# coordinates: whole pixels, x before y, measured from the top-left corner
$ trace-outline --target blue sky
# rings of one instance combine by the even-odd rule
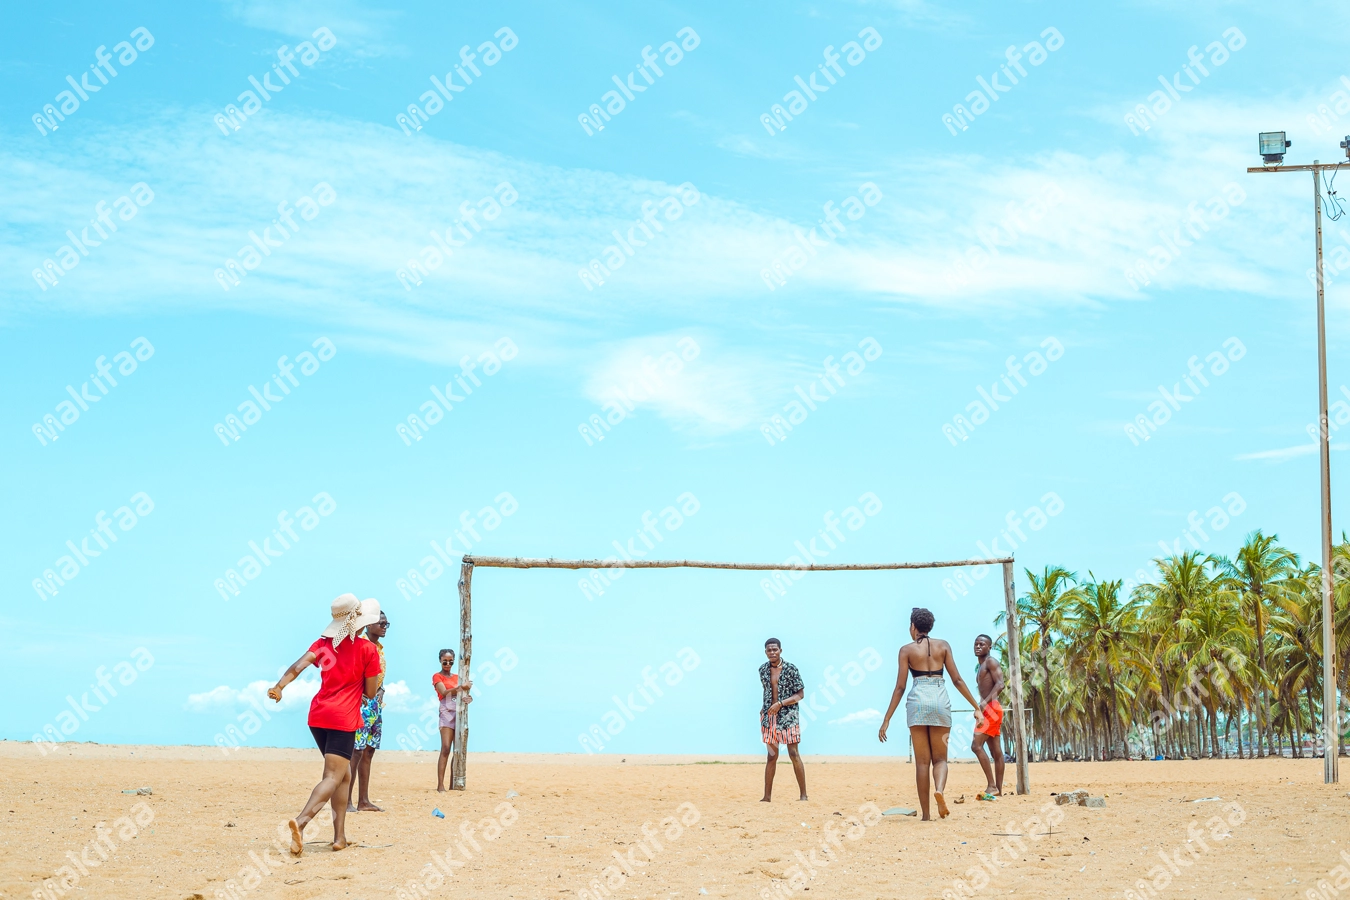
[[[1249,176],[1259,130],[1287,129],[1291,161],[1334,160],[1350,119],[1340,44],[1345,9],[1320,1],[1280,10],[1256,3],[977,4],[955,11],[919,0],[745,9],[729,4],[409,6],[242,2],[93,4],[14,12],[16,32],[45,37],[7,50],[0,71],[3,375],[5,625],[19,637],[3,671],[24,685],[0,737],[28,739],[140,648],[154,660],[67,739],[209,745],[317,634],[337,593],[380,598],[391,620],[387,748],[429,701],[438,648],[458,644],[453,570],[411,593],[396,582],[473,519],[475,553],[605,557],[669,506],[694,508],[651,555],[781,562],[870,492],[877,501],[828,562],[979,556],[1019,516],[1018,573],[1050,564],[1132,579],[1201,515],[1207,551],[1230,552],[1253,527],[1272,531],[1302,554],[1317,554],[1316,381],[1308,176]],[[579,737],[667,661],[699,661],[605,746],[611,752],[759,752],[757,670],[765,637],[778,635],[809,686],[874,650],[883,659],[807,728],[808,752],[873,753],[910,607],[928,605],[970,672],[970,643],[1002,607],[997,575],[955,592],[939,572],[809,575],[772,599],[755,572],[635,571],[589,598],[573,572],[480,570],[475,577],[475,661],[512,661],[508,672],[482,671],[473,717],[475,749],[580,752]],[[640,93],[591,136],[577,120],[654,48],[698,42]],[[825,51],[858,39],[875,46],[778,132],[760,121],[803,78],[825,86]],[[322,504],[294,543],[235,595],[214,585],[288,516]],[[578,276],[640,221],[646,203],[664,226],[596,286]],[[302,690],[247,740],[250,745],[308,746]],[[1207,376],[1142,443],[1124,428],[1185,378],[1193,356]],[[396,428],[459,376],[472,392],[410,442]],[[1331,391],[1345,383],[1346,291],[1327,291]],[[70,542],[102,552],[46,599],[34,587]],[[410,136],[395,118],[450,73],[460,91]],[[396,273],[454,224],[455,254],[407,288]],[[942,118],[998,73],[998,99],[954,135]],[[32,122],[81,73],[93,91],[51,131]],[[1135,135],[1124,117],[1160,89],[1159,76],[1187,91]],[[214,120],[266,74],[278,90],[234,128]],[[772,445],[761,427],[792,413],[798,389],[828,398]],[[596,442],[580,431],[620,389],[633,407]],[[1063,42],[1010,85],[1006,50],[1054,40]],[[284,85],[277,51],[329,44]],[[42,417],[60,418],[68,387],[99,398],[57,432]],[[823,386],[824,369],[867,345],[866,368]],[[942,426],[976,417],[982,391],[1010,398],[951,440]],[[1126,275],[1154,247],[1173,257],[1143,285]],[[154,507],[123,531],[116,511],[143,492]],[[67,229],[95,240],[68,272]],[[279,400],[250,423],[246,406],[265,385]],[[100,45],[114,53],[106,86],[89,69]],[[140,27],[142,50],[126,65],[114,47]],[[216,432],[232,413],[248,423],[235,441]],[[476,68],[454,74],[462,46],[477,48]],[[1328,259],[1350,229],[1327,221]],[[119,229],[99,241],[99,203]],[[1038,373],[1031,360],[1052,345],[1063,350]],[[91,535],[103,510],[117,543]],[[1182,72],[1194,45],[1208,74]],[[118,385],[93,382],[100,356]],[[514,510],[489,531],[488,506]],[[827,203],[847,231],[824,231]]]

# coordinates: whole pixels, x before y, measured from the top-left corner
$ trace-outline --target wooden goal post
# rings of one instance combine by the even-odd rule
[[[1002,564],[1009,664],[1008,685],[1011,691],[1013,736],[1016,754],[1016,794],[1029,794],[1028,758],[1020,660],[1020,627],[1017,616],[1014,582],[1014,557],[922,562],[846,564],[769,564],[683,560],[577,560],[465,555],[462,559],[461,573],[458,585],[460,604],[460,672],[469,674],[472,656],[472,575],[475,567],[506,568],[608,569],[623,568],[693,568],[749,570],[823,571],[864,571],[964,567]],[[468,722],[468,704],[461,704],[457,714],[456,740],[453,754],[451,788],[464,791],[466,785]]]

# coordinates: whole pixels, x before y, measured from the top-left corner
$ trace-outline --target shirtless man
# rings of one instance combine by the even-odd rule
[[[979,662],[977,670],[977,685],[982,711],[985,717],[985,723],[976,727],[971,747],[982,768],[987,780],[987,789],[980,799],[992,799],[997,796],[1001,796],[1005,766],[1000,737],[1003,709],[998,698],[1006,683],[1000,664],[991,656],[992,640],[988,635],[980,634],[975,639],[974,652]],[[992,771],[989,757],[986,753],[986,745],[993,756]]]
[[[799,801],[807,800],[804,766],[799,754],[800,730],[798,705],[804,697],[804,686],[797,668],[781,658],[781,641],[771,637],[765,644],[765,654],[768,660],[759,670],[762,686],[761,728],[763,741],[767,746],[767,756],[763,802],[770,802],[780,743],[786,743],[800,792]]]

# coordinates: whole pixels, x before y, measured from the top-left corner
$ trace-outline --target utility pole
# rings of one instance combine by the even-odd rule
[[[1323,170],[1338,168],[1342,163],[1323,165],[1316,159],[1312,165],[1271,165],[1247,168],[1248,173],[1277,172],[1312,172],[1314,187],[1315,234],[1315,264],[1319,405],[1319,437],[1322,559],[1322,643],[1324,782],[1329,784],[1338,782],[1338,764],[1339,748],[1337,687],[1335,667],[1331,498],[1329,460],[1329,430],[1322,244],[1321,179]],[[1282,146],[1276,159],[1283,161]],[[1288,146],[1280,133],[1280,143]]]

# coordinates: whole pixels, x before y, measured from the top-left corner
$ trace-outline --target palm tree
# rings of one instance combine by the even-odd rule
[[[1258,700],[1257,731],[1257,747],[1263,757],[1267,751],[1274,755],[1273,739],[1269,731],[1270,708],[1266,688],[1269,676],[1266,655],[1265,639],[1269,620],[1268,602],[1284,608],[1295,601],[1299,568],[1298,555],[1278,545],[1278,535],[1265,536],[1259,529],[1249,534],[1233,560],[1218,556],[1219,567],[1240,592],[1243,611],[1250,616],[1256,637],[1257,675],[1255,683]],[[1265,747],[1260,745],[1264,733]]]
[[[1027,662],[1025,692],[1034,738],[1027,750],[1044,759],[1063,753],[1080,758],[1113,758],[1147,750],[1151,731],[1153,753],[1184,756],[1225,756],[1235,736],[1238,756],[1282,754],[1285,738],[1300,757],[1308,734],[1316,734],[1318,718],[1339,712],[1321,709],[1322,615],[1320,568],[1312,563],[1300,568],[1298,556],[1278,543],[1278,537],[1258,530],[1247,535],[1232,558],[1190,551],[1154,560],[1158,577],[1124,597],[1122,582],[1089,574],[1085,582],[1066,567],[1046,565],[1039,576],[1027,570],[1029,589],[1015,602],[1021,625],[1016,647]],[[1350,682],[1350,540],[1333,548],[1335,647],[1325,648],[1339,664],[1339,688]]]
[[[1070,595],[1066,618],[1067,625],[1075,640],[1085,650],[1089,665],[1102,684],[1107,685],[1109,698],[1108,715],[1106,720],[1108,755],[1115,756],[1113,725],[1121,740],[1122,754],[1129,759],[1129,749],[1124,727],[1121,722],[1118,683],[1126,659],[1138,650],[1139,626],[1134,601],[1122,602],[1120,597],[1121,581],[1100,581],[1089,571],[1089,581],[1078,591]]]
[[[1065,612],[1068,605],[1078,594],[1076,574],[1061,567],[1046,566],[1043,573],[1039,578],[1029,570],[1025,570],[1031,589],[1017,600],[1017,611],[1024,628],[1030,628],[1034,635],[1032,649],[1041,664],[1041,696],[1043,707],[1041,721],[1046,730],[1046,736],[1042,744],[1043,754],[1053,756],[1055,752],[1055,725],[1051,696],[1051,675],[1049,665],[1049,655],[1053,641],[1051,636],[1062,632]]]

